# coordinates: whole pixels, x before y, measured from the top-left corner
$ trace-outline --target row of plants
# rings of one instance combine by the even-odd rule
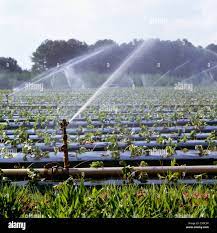
[[[183,218],[217,218],[217,186],[206,186],[198,184],[193,186],[185,185],[148,185],[141,187],[137,185],[130,184],[119,186],[111,185],[107,185],[100,187],[85,187],[83,181],[78,185],[76,185],[72,178],[53,187],[41,187],[31,184],[24,186],[18,186],[10,184],[0,184],[0,217],[7,218],[62,218]]]
[[[149,155],[151,149],[157,149],[159,144],[166,151],[168,158],[176,153],[178,145],[197,142],[193,149],[198,152],[199,157],[208,155],[210,151],[216,152],[216,131],[212,129],[215,125],[207,129],[206,121],[217,119],[216,101],[217,97],[215,90],[198,89],[198,91],[188,92],[177,92],[169,88],[162,89],[158,88],[153,90],[141,88],[132,89],[128,88],[118,89],[115,88],[103,93],[80,117],[82,117],[82,123],[86,123],[85,127],[75,122],[68,128],[69,138],[68,143],[79,143],[77,154],[87,151],[91,151],[97,148],[97,143],[103,142],[107,142],[108,146],[102,150],[111,151],[114,158],[120,158],[120,152],[129,151],[132,157],[143,155]],[[10,106],[3,106],[0,116],[2,120],[0,127],[1,147],[1,152],[7,158],[11,156],[6,152],[9,146],[24,154],[24,160],[29,155],[36,158],[40,158],[47,157],[51,151],[57,153],[61,141],[61,137],[55,137],[61,135],[58,124],[59,118],[64,115],[71,116],[77,111],[78,107],[85,103],[95,90],[88,89],[83,91],[79,90],[69,91],[56,93],[51,91],[35,94],[24,92],[14,96],[9,96],[9,102]],[[179,128],[173,127],[177,125],[176,122],[181,119],[186,120],[186,124]],[[153,147],[139,146],[140,141],[146,143],[153,143]],[[149,120],[154,122],[151,128],[145,125],[144,120]],[[0,93],[2,103],[7,92]],[[186,145],[181,148],[186,154],[189,149]],[[14,128],[10,129],[11,121],[18,125]],[[206,131],[206,137],[201,138],[197,136]],[[119,148],[121,143],[126,145],[125,148]],[[127,127],[127,121],[132,123],[131,127]],[[118,106],[118,112],[112,107]],[[37,136],[37,139],[30,138],[30,136]],[[99,125],[93,125],[96,121],[100,123]],[[99,106],[110,107],[110,109],[103,108]],[[55,123],[49,126],[50,121]],[[134,122],[137,127],[133,127]],[[67,107],[68,104],[73,107]],[[23,107],[28,104],[27,108]],[[42,148],[49,148],[49,150]]]

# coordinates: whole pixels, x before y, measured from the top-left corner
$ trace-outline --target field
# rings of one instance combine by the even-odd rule
[[[113,87],[106,90],[83,112],[67,126],[67,143],[70,168],[65,167],[63,150],[59,150],[63,144],[63,138],[60,123],[62,119],[70,120],[94,92],[94,89],[63,91],[23,92],[7,97],[8,91],[1,91],[0,132],[0,166],[1,170],[0,205],[1,216],[6,217],[151,217],[217,217],[216,207],[217,199],[216,193],[217,163],[217,93],[215,87],[194,88],[193,90],[174,90],[174,88],[117,88]]]

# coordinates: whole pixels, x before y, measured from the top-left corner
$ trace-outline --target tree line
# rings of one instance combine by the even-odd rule
[[[85,71],[90,72],[94,72],[102,74],[108,73],[112,73],[123,61],[143,40],[139,40],[135,39],[127,43],[119,44],[112,40],[108,39],[100,40],[93,44],[89,45],[85,42],[74,39],[68,40],[44,40],[33,53],[31,59],[33,64],[30,70],[25,70],[20,67],[14,58],[10,58],[0,57],[0,86],[8,88],[18,82],[29,80],[35,75],[62,64],[74,58],[91,52],[104,46],[113,45],[111,49],[95,58],[87,60],[75,66],[75,71],[80,72]],[[142,54],[140,56],[127,71],[128,74],[158,74],[163,75],[168,72],[171,75],[177,76],[185,78],[197,73],[203,72],[204,69],[208,74],[210,72],[213,78],[217,80],[217,73],[214,67],[217,63],[217,45],[211,44],[204,48],[201,46],[196,46],[186,39],[172,41],[168,40],[150,39],[146,42],[152,42],[152,47],[148,49]]]

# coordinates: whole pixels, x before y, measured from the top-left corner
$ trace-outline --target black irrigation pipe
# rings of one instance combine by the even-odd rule
[[[124,152],[120,152],[120,158],[113,158],[111,151],[96,151],[84,152],[80,154],[73,152],[69,152],[69,162],[72,167],[76,166],[83,167],[89,167],[92,161],[102,161],[104,164],[104,166],[119,166],[119,161],[125,161],[129,165],[135,166],[139,166],[140,162],[144,161],[148,163],[148,165],[154,166],[159,165],[169,165],[174,158],[179,165],[187,164],[185,165],[212,165],[217,162],[217,152],[211,152],[207,155],[201,156],[195,151],[190,150],[185,153],[183,151],[177,150],[174,155],[168,156],[166,154],[156,150],[156,151],[149,155],[144,154],[139,156],[131,156],[131,153],[128,151]],[[22,153],[14,154],[12,158],[8,158],[0,157],[0,168],[14,168],[14,166],[21,166],[27,167],[31,165],[31,167],[41,167],[46,166],[50,164],[57,164],[63,167],[63,153],[58,152],[57,154],[50,152],[47,157],[38,158],[33,155],[26,155]]]
[[[159,112],[160,113],[166,114],[166,116],[170,116],[170,115],[174,114],[174,110],[146,110],[132,109],[134,110],[129,112],[129,110],[124,111],[119,109],[119,111],[118,112],[112,111],[104,111],[99,109],[98,111],[106,113],[107,117],[110,116],[116,116],[117,114],[121,114],[124,116],[141,116],[145,114],[146,113],[155,113],[156,116]],[[28,108],[28,112],[32,111],[30,112],[33,114],[41,113],[43,114],[48,113],[47,109],[34,109]],[[179,113],[183,113],[186,115],[184,116],[189,116],[193,114],[197,114],[198,111],[193,111],[191,110],[186,112],[186,110],[175,110],[175,112]],[[91,110],[87,109],[89,118],[90,117],[93,116],[95,117],[96,113]],[[79,109],[74,110],[67,108],[68,112],[67,114],[70,115],[71,115],[73,111],[75,112]],[[19,116],[20,110],[20,108],[19,107],[19,111],[16,112],[14,116]],[[207,113],[211,113],[212,111],[213,110],[208,111],[207,109],[206,112]],[[50,116],[58,116],[58,114],[54,114]],[[82,112],[81,117],[81,119],[84,114]],[[5,111],[5,109],[1,110],[4,111]],[[65,111],[63,110],[61,109],[61,111]],[[57,111],[57,108],[56,110],[53,111]],[[65,114],[67,113],[63,113]]]
[[[151,123],[153,122],[154,123],[157,121],[166,121],[177,122],[183,124],[186,122],[190,121],[190,119],[186,117],[184,118],[177,118],[176,120],[172,120],[171,117],[165,118],[163,119],[159,117],[151,117],[148,119],[142,115],[141,114],[140,119],[143,121],[147,121]],[[33,123],[35,122],[35,118],[32,116],[28,118],[25,118],[18,115],[14,115],[13,118],[4,117],[0,118],[0,123],[4,123],[11,122],[19,123],[27,121],[32,124]],[[87,118],[81,117],[82,118],[77,118],[73,120],[73,123],[86,122],[87,122]],[[129,119],[124,116],[125,117],[121,117],[121,120],[124,121],[129,121],[130,123],[135,122],[136,118],[136,116]],[[213,125],[215,121],[217,125],[217,120],[215,119],[207,119],[200,117],[202,118],[197,118],[199,119],[206,122],[211,122]],[[116,117],[112,116],[113,117],[108,117],[106,114],[106,118],[104,121],[108,122],[113,121],[115,122],[116,121]],[[93,123],[96,122],[100,122],[98,117],[96,116],[90,118]],[[51,117],[51,119],[55,119],[60,116],[56,114],[49,114],[49,117]],[[50,120],[51,122],[55,120]]]
[[[128,183],[138,185],[136,186],[153,185],[163,185],[161,184],[178,185],[182,184],[189,185],[193,185],[197,184],[206,185],[212,186],[217,184],[217,180],[213,179],[203,179],[199,180],[193,179],[179,179],[176,181],[169,181],[166,179],[152,179],[142,180],[134,179],[130,182],[126,180],[120,179],[116,179],[112,178],[114,179],[100,179],[94,180],[84,179],[83,183],[82,184],[87,187],[94,187],[98,188],[102,187],[106,185],[111,185],[120,186],[128,184]],[[40,188],[47,187],[45,188],[52,187],[57,185],[61,182],[59,181],[45,180],[47,181],[38,181],[35,185],[39,188]],[[29,184],[28,180],[24,181],[12,181],[11,183],[12,185],[21,186],[25,186]],[[74,179],[74,183],[70,184],[78,187],[81,183],[82,182],[78,179]]]
[[[153,113],[160,113],[170,115],[174,114],[174,112],[188,114],[197,114],[198,111],[196,110],[190,110],[186,111],[186,109],[178,110],[180,109],[175,110],[165,109],[161,110],[155,109],[137,109],[139,108],[134,109],[130,109],[122,110],[120,108],[116,111],[112,111],[100,109],[91,110],[93,109],[88,109],[84,112],[88,112],[88,115],[94,115],[96,114],[95,111],[102,112],[106,113],[108,117],[109,116],[114,116],[118,114],[129,115],[137,116],[138,114]],[[25,110],[34,113],[47,113],[48,111],[48,109],[31,109],[30,107]],[[80,109],[74,109],[66,108],[68,112],[68,114],[73,114],[71,113],[76,112]],[[13,110],[17,112],[13,112],[18,115],[21,111],[22,107],[18,108],[20,109],[15,109]],[[213,111],[211,110],[206,110],[206,113],[210,113]],[[58,110],[61,111],[66,112],[66,110],[62,109],[62,108]],[[52,111],[56,111],[59,109],[54,109],[56,110],[50,110]],[[1,111],[5,111],[5,107],[4,109],[0,110]],[[80,114],[83,115],[83,114],[84,113]]]
[[[186,127],[180,126],[174,126],[170,127],[151,127],[147,130],[152,131],[160,133],[189,133],[194,130],[194,131],[198,132],[209,133],[213,131],[217,131],[217,126],[199,126],[201,127],[193,126],[184,126]],[[99,133],[106,134],[115,134],[120,133],[122,132],[118,129],[114,128],[95,128],[91,129],[85,128],[79,129],[81,128],[67,128],[67,133],[71,135],[82,135],[88,133],[101,132]],[[61,134],[61,130],[49,129],[39,129],[38,131],[43,132],[45,132],[51,134]],[[142,129],[139,127],[126,127],[124,128],[136,134],[142,132]],[[24,130],[30,135],[35,135],[37,131],[38,130],[32,129],[26,129],[28,130]],[[7,129],[3,131],[8,135],[14,135],[16,131],[12,130],[7,130]]]
[[[154,112],[152,111],[157,112],[168,113],[176,111],[177,112],[183,112],[190,109],[187,108],[175,108],[177,109],[168,108],[164,109],[164,108],[157,109],[153,108],[136,108],[135,106],[131,108],[128,108],[125,106],[122,108],[116,106],[114,107],[118,108],[118,113],[121,113],[126,114],[124,113],[129,113],[129,110],[135,112],[135,113]],[[81,108],[79,107],[61,106],[45,106],[41,105],[43,106],[6,106],[10,109],[18,110],[19,109],[35,109],[43,111],[41,110],[53,109],[57,110],[58,109],[69,109],[72,111],[76,111]],[[106,112],[107,111],[102,108],[94,106],[89,106],[86,111],[92,112],[92,109],[98,110],[102,112]],[[191,109],[190,108],[191,112],[197,112],[197,111],[196,107],[195,109]],[[1,108],[0,109],[1,111],[5,111],[5,107]],[[115,111],[114,111],[110,111],[108,112],[115,113]],[[206,109],[209,113],[211,110]]]
[[[135,135],[129,135],[129,136],[117,134],[116,136],[119,141],[127,138],[128,139],[132,140],[137,141],[147,140],[147,136],[140,136],[139,134]],[[160,134],[160,136],[164,137],[165,138],[170,138],[176,140],[182,139],[185,135],[187,138],[187,140],[191,139],[192,141],[192,136],[188,133],[181,133],[180,135],[174,134]],[[207,139],[210,135],[210,133],[197,133],[194,137],[195,140],[203,140]],[[40,137],[37,135],[29,135],[29,137],[28,138],[34,142],[44,142],[45,138],[41,137]],[[108,136],[112,136],[115,134],[109,134],[111,135],[92,136],[91,139],[95,141],[104,141]],[[56,142],[60,142],[58,141],[62,140],[62,137],[59,133],[59,135],[52,136],[50,137],[52,141]],[[69,137],[68,138],[73,141],[78,140],[78,136],[74,135],[69,135]],[[159,136],[159,135],[155,135],[153,134],[149,136],[148,136],[150,140],[156,140]],[[16,139],[16,136],[14,135],[8,135],[9,139],[12,140]],[[85,135],[81,135],[80,137],[81,139],[85,137]],[[0,135],[0,141],[3,141],[3,139]]]
[[[185,103],[181,104],[160,104],[162,103],[156,104],[150,104],[152,103],[146,104],[138,104],[132,103],[128,104],[116,103],[112,103],[116,106],[121,107],[142,107],[161,107],[159,108],[166,107],[170,107],[174,108],[181,107],[199,107],[204,106],[213,107],[217,107],[217,105],[216,103],[210,104],[205,103],[203,104],[189,104]],[[16,104],[18,105],[12,104],[8,104],[9,107],[18,107],[22,106],[23,107],[38,107],[43,106],[52,107],[56,107],[60,106],[65,107],[79,108],[82,107],[82,104],[71,104],[71,102],[62,102],[58,104],[52,104],[49,102],[43,102],[36,104],[29,104],[28,102],[25,102],[21,103]],[[93,106],[97,107],[101,107],[101,104],[94,104]]]
[[[190,140],[186,142],[179,142],[177,143],[176,141],[166,142],[162,144],[160,144],[155,141],[146,142],[142,141],[132,141],[130,144],[140,147],[151,148],[156,148],[163,149],[167,146],[171,145],[175,145],[176,150],[177,149],[181,149],[185,148],[190,149],[195,149],[195,146],[200,145],[204,147],[202,148],[207,148],[209,145],[209,143],[203,140]],[[68,146],[68,150],[71,151],[76,151],[80,149],[82,147],[91,150],[99,151],[104,150],[106,151],[111,143],[109,142],[95,142],[93,143],[87,143],[83,144],[77,143],[69,143]],[[59,143],[52,143],[49,145],[44,144],[46,143],[35,143],[35,144],[31,146],[34,148],[38,148],[42,151],[52,152],[54,151],[54,147],[59,147],[62,145]],[[120,150],[125,150],[130,145],[127,143],[121,142],[117,142],[119,151]],[[0,149],[4,148],[12,149],[15,148],[9,145],[5,145],[4,143],[0,143]],[[16,146],[16,148],[17,152],[21,152],[25,144],[20,144]],[[213,142],[216,146],[217,144],[217,140],[212,140],[212,144]]]
[[[105,120],[104,122],[96,121],[91,121],[91,125],[95,127],[95,128],[100,127],[109,127],[109,126],[113,127],[118,124],[129,127],[138,127],[142,125],[149,126],[147,127],[158,126],[167,125],[180,126],[184,126],[187,124],[191,124],[191,120],[187,120],[167,121],[164,120],[160,121],[155,121],[149,120],[151,121],[145,120],[141,120],[141,122],[131,121],[123,121],[123,120],[119,122],[115,121],[111,121]],[[8,122],[7,125],[7,129],[16,128],[17,128],[21,126],[28,127],[32,127],[35,125],[35,127],[45,127],[43,126],[51,127],[55,127],[57,122],[51,121],[48,122],[43,122],[35,124],[35,123],[36,122],[31,122],[25,123],[27,122]],[[70,127],[74,127],[72,128],[83,126],[81,127],[86,127],[90,124],[89,123],[84,121],[77,121],[70,123]],[[217,120],[202,120],[200,121],[206,124],[206,125],[210,125],[213,126],[217,125]]]
[[[133,109],[133,111],[129,110],[124,111],[119,109],[118,111],[104,111],[99,109],[95,111],[107,113],[106,114],[106,116],[116,116],[119,114],[120,116],[120,114],[124,116],[138,116],[143,115],[147,113],[155,114],[156,115],[160,113],[164,114],[164,116],[169,116],[174,114],[174,110],[149,110],[143,109],[145,110],[137,109]],[[42,114],[46,114],[48,113],[48,109],[34,109],[28,108],[28,112],[30,112],[33,114],[38,114],[38,113]],[[190,110],[189,111],[183,110],[175,110],[175,112],[185,114],[186,116],[190,116],[193,114],[197,114],[198,111],[194,111]],[[61,113],[61,117],[64,114],[68,115],[72,115],[73,112],[77,112],[78,109],[72,110],[74,109],[67,108],[67,112],[64,110],[62,109],[58,111],[63,111],[63,113]],[[92,116],[96,116],[96,114],[94,111],[87,109],[86,112],[88,112],[88,116],[90,117]],[[16,111],[15,113],[17,116],[21,112],[19,107],[19,111]],[[208,111],[207,109],[206,112],[207,113],[211,113],[212,111],[213,110]],[[83,117],[85,113],[81,113],[81,118]],[[56,114],[52,116],[59,116]],[[56,109],[52,111],[57,111],[57,109]],[[5,111],[5,109],[1,110],[4,111]]]
[[[204,106],[197,105],[199,106],[190,106],[186,105],[174,107],[169,106],[156,106],[154,107],[150,105],[148,106],[141,105],[137,106],[133,104],[127,106],[127,105],[122,104],[122,105],[113,104],[109,104],[107,105],[98,105],[94,105],[88,106],[88,109],[95,109],[93,110],[101,109],[103,112],[103,109],[107,109],[104,107],[116,107],[120,110],[122,111],[126,110],[137,110],[139,109],[141,111],[154,111],[167,110],[171,111],[182,110],[189,110],[196,111],[200,108],[202,107],[207,110],[217,109],[217,105],[210,106],[202,105]],[[73,110],[81,109],[82,105],[76,106],[77,105],[69,106],[60,104],[54,105],[42,105],[38,104],[39,105],[20,105],[14,106],[16,105],[6,106],[0,106],[0,110],[10,109],[19,110],[20,108],[37,109],[63,109],[67,108]]]

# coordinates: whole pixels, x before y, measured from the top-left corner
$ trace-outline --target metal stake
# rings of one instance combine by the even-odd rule
[[[69,123],[70,122],[65,121],[67,120],[65,119],[64,118],[60,124],[61,129],[63,133],[62,136],[63,134],[63,145],[60,149],[61,152],[64,152],[64,168],[69,168],[70,164],[69,165],[68,150],[68,138],[67,134],[66,129]]]

